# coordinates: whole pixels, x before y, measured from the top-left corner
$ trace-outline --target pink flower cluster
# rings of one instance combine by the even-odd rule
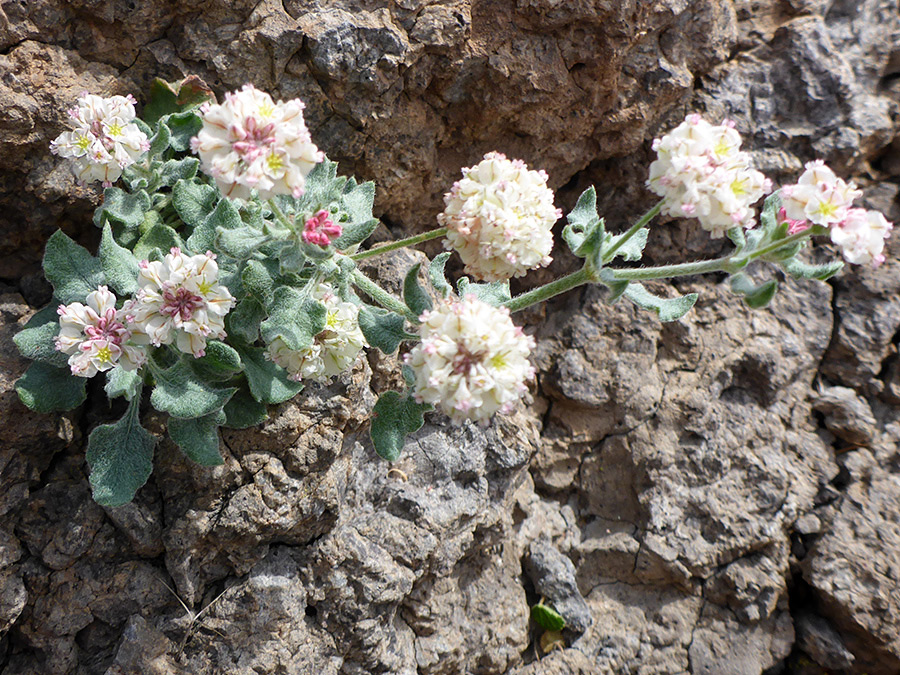
[[[323,209],[318,212],[307,220],[302,234],[302,238],[304,242],[321,246],[326,246],[342,235],[342,227],[331,220],[329,211]]]

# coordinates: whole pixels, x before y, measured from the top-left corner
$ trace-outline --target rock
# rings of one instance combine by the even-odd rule
[[[823,617],[806,612],[800,614],[796,617],[795,626],[797,633],[797,646],[807,654],[817,663],[826,668],[837,670],[850,668],[855,660],[854,655],[848,651],[839,634]]]
[[[828,528],[820,536],[802,563],[803,576],[816,592],[821,615],[830,621],[853,656],[852,672],[879,675],[895,672],[900,668],[900,602],[896,593],[900,546],[900,476],[882,468],[867,450],[850,451],[846,462],[850,482]]]
[[[831,387],[821,392],[813,404],[813,409],[825,416],[825,427],[838,437],[853,445],[866,445],[870,443],[875,433],[875,428],[877,423],[867,402],[859,396],[852,389],[845,387]]]
[[[525,562],[525,569],[532,582],[537,593],[565,619],[567,629],[575,633],[582,633],[589,628],[593,620],[588,605],[580,592],[575,578],[576,570],[571,561],[545,540],[538,540],[531,543]]]
[[[668,325],[624,300],[609,307],[600,289],[576,291],[520,316],[537,335],[535,397],[489,427],[453,427],[431,413],[391,466],[376,459],[365,425],[377,393],[401,385],[394,357],[371,354],[348,376],[277,406],[259,428],[222,433],[220,468],[196,467],[169,441],[158,446],[151,480],[130,506],[105,510],[92,503],[84,467],[84,433],[111,415],[95,383],[85,407],[71,415],[35,415],[18,403],[12,383],[26,368],[10,337],[48,291],[38,280],[41,249],[57,226],[92,248],[98,235],[89,218],[101,192],[76,186],[66,165],[48,154],[47,145],[63,128],[64,111],[82,90],[145,96],[152,78],[198,73],[221,95],[249,81],[281,98],[303,97],[313,138],[349,174],[376,181],[380,242],[431,227],[452,181],[490,149],[546,169],[564,209],[593,183],[610,232],[619,232],[650,205],[644,184],[651,140],[699,108],[715,120],[732,116],[757,164],[779,180],[795,180],[804,163],[822,155],[841,175],[865,183],[864,205],[897,216],[897,0],[666,0],[623,3],[520,0],[209,2],[81,2],[3,2],[0,16],[0,217],[0,278],[20,292],[0,295],[0,413],[16,423],[0,425],[0,634],[0,670],[6,675],[42,673],[365,674],[711,673],[812,672],[812,660],[853,675],[899,672],[896,538],[900,376],[896,354],[899,237],[888,241],[888,261],[877,270],[849,267],[827,285],[785,280],[770,308],[750,312],[717,278],[649,285],[660,294],[701,293],[693,312]],[[580,627],[539,661],[522,564],[534,582],[565,589]],[[646,264],[722,255],[728,247],[688,221],[661,219],[652,229]],[[396,292],[417,252],[374,257],[363,267]],[[554,265],[512,288],[576,269],[577,260],[557,248]],[[823,241],[803,254],[831,260],[833,246]],[[143,424],[161,437],[165,418],[149,412]],[[833,435],[854,446],[835,457]],[[761,281],[773,272],[760,264],[748,271]]]

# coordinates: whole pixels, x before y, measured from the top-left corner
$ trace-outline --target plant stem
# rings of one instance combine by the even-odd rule
[[[360,260],[393,250],[416,244],[444,236],[447,232],[447,228],[438,228],[421,234],[395,241],[360,252],[349,256],[352,260]]]
[[[268,205],[277,219],[282,225],[290,230],[294,230],[295,224],[290,221],[277,204],[273,198],[266,201]]]
[[[732,266],[732,256],[726,256],[721,258],[701,261],[652,267],[638,268],[611,269],[616,280],[626,280],[633,281],[661,279],[720,271],[728,271]]]
[[[359,289],[382,307],[405,317],[414,323],[418,323],[418,317],[402,302],[386,291],[382,289],[357,269],[354,269],[351,275],[351,282]]]
[[[802,240],[807,237],[811,236],[812,232],[812,227],[801,231],[770,244],[761,249],[750,252],[750,260],[759,258]]]
[[[573,273],[515,297],[505,303],[510,312],[516,312],[570,290],[595,280],[587,266]]]
[[[612,260],[619,249],[635,234],[653,218],[660,213],[664,200],[661,200],[635,222],[628,231],[625,232],[604,254],[602,260],[604,264]]]

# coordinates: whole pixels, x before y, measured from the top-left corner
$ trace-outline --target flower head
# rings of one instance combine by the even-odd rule
[[[653,141],[653,148],[657,153],[657,159],[651,163],[647,184],[650,190],[664,199],[662,213],[676,217],[694,217],[714,237],[720,237],[729,229],[736,227],[751,228],[755,222],[755,213],[751,206],[771,189],[771,183],[758,171],[751,167],[749,155],[740,150],[741,139],[732,122],[727,121],[720,125],[713,125],[694,114],[668,134]]]
[[[821,159],[807,164],[797,184],[783,187],[781,191],[782,201],[787,217],[792,220],[808,221],[814,224],[829,227],[843,222],[848,215],[854,200],[863,193],[852,183],[848,183],[837,177]]]
[[[257,189],[261,199],[267,199],[277,194],[290,194],[297,198],[303,194],[305,187],[305,178],[315,165],[324,160],[324,155],[313,143],[302,114],[305,105],[298,99],[274,102],[270,95],[247,84],[241,90],[227,94],[223,104],[206,104],[201,107],[203,126],[198,135],[191,140],[191,149],[200,156],[202,170],[215,179],[222,193],[227,197],[243,199],[249,198],[251,189]]]
[[[844,220],[830,229],[831,241],[841,248],[842,255],[846,261],[852,264],[870,264],[874,267],[878,267],[885,259],[883,253],[885,241],[888,237],[893,226],[880,212],[857,208],[849,210]]]
[[[150,262],[145,260],[140,263],[139,288],[136,298],[126,306],[130,326],[137,335],[155,346],[175,343],[180,351],[199,357],[205,353],[206,340],[225,338],[224,318],[236,302],[226,287],[218,283],[218,268],[213,254],[186,256],[175,246],[163,261]]]
[[[463,176],[444,197],[445,209],[438,217],[439,224],[448,228],[444,246],[458,251],[469,273],[478,278],[489,281],[504,280],[514,276],[523,276],[528,270],[549,264],[553,241],[551,228],[562,213],[553,206],[554,194],[546,184],[547,176],[543,171],[530,171],[522,160],[508,160],[502,153],[487,153],[479,164],[462,170]]]
[[[85,93],[77,99],[76,106],[68,111],[70,131],[64,132],[50,143],[51,153],[73,160],[73,171],[80,182],[102,181],[105,186],[109,186],[120,177],[123,169],[132,164],[150,147],[147,137],[134,123],[135,113],[133,96],[114,96],[107,98]]]
[[[328,284],[320,284],[312,296],[326,306],[326,317],[325,328],[315,337],[312,345],[306,349],[296,350],[290,349],[281,338],[276,338],[268,347],[267,358],[286,369],[290,379],[297,381],[305,379],[324,381],[349,369],[353,365],[366,342],[358,323],[358,307],[352,303],[342,301]]]
[[[340,224],[334,223],[331,219],[329,211],[323,209],[318,212],[307,220],[301,236],[304,242],[322,246],[327,246],[334,240],[341,236],[342,232],[342,228]]]
[[[536,372],[527,359],[536,342],[511,322],[508,309],[492,307],[470,294],[460,300],[445,302],[432,311],[423,313],[419,330],[421,342],[408,353],[405,360],[416,375],[414,395],[417,401],[436,404],[457,423],[469,419],[485,424],[495,412],[507,412],[526,390],[525,382]]]
[[[105,286],[101,286],[87,295],[86,304],[78,302],[67,305],[60,305],[58,309],[60,330],[55,342],[56,349],[71,356],[68,361],[73,376],[92,377],[99,372],[107,371],[118,364],[126,370],[136,370],[147,360],[144,346],[130,344],[132,334],[125,325],[125,320],[122,311],[115,308],[116,296]]]

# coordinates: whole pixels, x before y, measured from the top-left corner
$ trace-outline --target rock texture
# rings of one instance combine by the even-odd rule
[[[69,674],[559,674],[754,675],[779,672],[891,675],[900,671],[900,358],[900,238],[894,237],[882,268],[848,270],[828,285],[787,280],[770,308],[751,312],[715,278],[655,287],[658,293],[698,291],[701,300],[686,318],[668,325],[624,302],[609,306],[598,289],[574,292],[522,317],[538,340],[533,400],[487,428],[451,426],[434,414],[393,466],[377,461],[365,432],[375,395],[397,380],[395,360],[374,354],[330,386],[308,388],[258,428],[222,434],[223,467],[192,466],[170,443],[160,443],[151,480],[130,506],[105,510],[90,500],[82,440],[94,425],[114,416],[98,390],[71,416],[34,415],[17,402],[12,383],[26,368],[10,337],[49,293],[39,279],[40,248],[58,226],[88,245],[97,239],[89,220],[98,192],[78,186],[46,149],[79,92],[142,93],[153,78],[197,73],[221,93],[249,81],[282,97],[304,97],[313,138],[348,172],[377,181],[386,237],[429,227],[451,180],[488,150],[498,149],[547,170],[564,208],[591,182],[613,229],[646,208],[645,178],[650,137],[697,108],[734,118],[758,164],[775,178],[789,178],[817,155],[864,185],[866,203],[896,219],[900,171],[900,10],[897,0],[439,0],[300,0],[249,2],[2,0],[0,15],[0,411],[0,674]],[[648,251],[657,262],[713,254],[722,246],[686,221],[655,225]],[[543,596],[569,623],[548,653],[528,611]],[[397,253],[366,268],[389,285],[417,256]],[[574,261],[561,252],[546,275],[571,269]],[[159,433],[163,421],[148,414],[144,424]]]

